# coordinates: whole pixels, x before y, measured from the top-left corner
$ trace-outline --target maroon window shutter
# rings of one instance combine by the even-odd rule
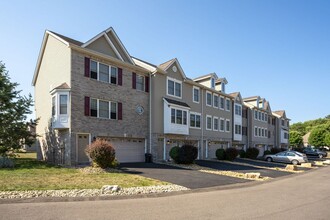
[[[122,103],[120,102],[118,102],[118,120],[122,120],[122,112],[123,114],[122,109]]]
[[[90,116],[90,97],[85,96],[85,116]]]
[[[136,73],[133,72],[132,75],[132,88],[135,89],[136,89]]]
[[[122,69],[120,68],[118,68],[118,85],[122,86]]]
[[[145,92],[147,92],[148,94],[149,90],[149,78],[147,75],[145,78]]]
[[[86,57],[85,58],[85,75],[86,77],[90,77],[90,58]]]

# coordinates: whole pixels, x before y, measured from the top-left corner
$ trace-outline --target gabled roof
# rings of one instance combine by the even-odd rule
[[[170,60],[165,62],[166,63],[163,63],[159,65],[158,64],[158,68],[159,68],[164,71],[167,71],[170,66],[172,66],[172,64],[176,63],[177,66],[179,71],[181,74],[184,80],[185,79],[187,78],[177,58],[174,58]]]
[[[286,118],[285,110],[276,110],[278,111],[274,111],[272,112],[278,115],[283,118]]]
[[[260,100],[261,99],[260,96],[253,96],[249,97],[243,98],[243,101],[249,102],[250,101],[254,101],[258,99]]]
[[[199,77],[193,79],[193,81],[199,81],[213,77],[214,78],[216,79],[214,80],[218,80],[218,77],[216,73],[208,73],[210,74],[203,75]]]
[[[234,98],[235,101],[238,97],[241,103],[243,103],[243,102],[240,92],[235,92],[233,93],[227,94],[230,96]]]
[[[222,78],[220,78],[215,81],[215,84],[217,84],[221,83],[228,84],[228,82],[226,78],[224,77]]]
[[[63,83],[60,85],[54,88],[55,89],[70,89],[70,87],[66,82],[64,83]]]
[[[83,44],[83,43],[79,41],[73,39],[62,35],[52,31],[48,31],[48,32],[53,34],[61,38],[67,42],[73,44],[77,45],[78,46],[84,45]]]

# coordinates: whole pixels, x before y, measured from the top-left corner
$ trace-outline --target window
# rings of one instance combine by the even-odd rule
[[[262,111],[261,116],[261,120],[264,121],[264,113]]]
[[[258,128],[256,127],[254,127],[254,136],[257,137],[258,135]]]
[[[108,101],[95,99],[91,99],[90,102],[90,116],[95,117],[110,119],[117,119],[117,103],[115,102],[110,102]]]
[[[258,111],[256,110],[254,110],[254,114],[255,112],[254,116],[255,120],[258,120]]]
[[[235,134],[241,134],[242,133],[242,129],[241,131],[242,128],[241,125],[239,125],[235,124]]]
[[[284,126],[284,120],[281,120],[282,126]]]
[[[200,94],[199,96],[200,90],[200,89],[196,87],[194,87],[193,90],[193,102],[199,103],[199,98]]]
[[[200,114],[196,113],[190,113],[190,127],[195,128],[200,128],[200,118],[201,118]]]
[[[99,67],[100,71],[99,72],[99,80],[104,82],[108,82],[109,84],[109,66],[107,65],[101,64],[100,62]]]
[[[266,127],[264,130],[264,137],[267,137],[268,133]]]
[[[242,107],[239,105],[235,104],[235,114],[238,115],[242,115]]]
[[[144,82],[145,84],[144,76],[137,75],[136,78],[136,88],[137,90],[144,91],[145,87]]]
[[[118,69],[115,67],[111,67],[111,83],[113,84],[117,84],[117,74],[118,76],[117,72],[118,74]]]
[[[213,97],[213,105],[215,108],[219,108],[219,99],[218,95],[214,94]]]
[[[214,131],[218,131],[219,129],[219,121],[218,117],[213,117],[213,129]]]
[[[261,128],[259,126],[258,131],[258,135],[260,138],[261,134]]]
[[[215,87],[215,79],[213,78],[211,78],[211,88],[214,89]]]
[[[212,94],[208,92],[206,92],[206,105],[208,106],[212,106]]]
[[[272,132],[268,131],[268,138],[271,138],[271,133]]]
[[[226,111],[230,111],[230,100],[228,99],[226,99]]]
[[[228,120],[226,120],[226,132],[230,132],[230,121]]]
[[[212,117],[210,116],[206,116],[206,130],[212,130]]]
[[[68,96],[66,95],[60,95],[60,114],[67,114],[67,104]]]
[[[222,117],[220,120],[220,131],[224,131],[225,123],[225,121]]]
[[[265,115],[265,119],[264,117],[265,120],[263,121],[267,122],[268,120],[268,116],[266,112]]]
[[[261,128],[261,136],[264,137],[264,128]]]
[[[94,79],[95,79],[99,78],[97,77],[98,73],[97,75],[98,71],[98,66],[97,62],[91,60],[90,65],[90,77]]]
[[[224,97],[220,97],[220,109],[224,109]]]
[[[168,77],[167,84],[167,95],[171,96],[175,96],[179,98],[181,98],[181,82],[174,79],[169,79]]]
[[[56,113],[56,96],[53,96],[52,99],[52,115],[53,117]]]
[[[288,133],[284,132],[284,139],[288,139]]]
[[[182,110],[178,109],[171,108],[171,123],[176,124],[180,124],[187,125],[187,111]]]
[[[242,112],[242,116],[243,118],[247,118],[247,113],[248,109],[243,109]]]
[[[242,135],[247,136],[247,127],[242,127]]]
[[[258,120],[261,120],[261,112],[258,112]]]

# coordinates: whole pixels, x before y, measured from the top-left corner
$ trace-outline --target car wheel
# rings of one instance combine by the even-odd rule
[[[318,155],[321,160],[323,157],[323,156],[324,155],[320,154]]]
[[[271,162],[273,161],[271,157],[268,157],[267,156],[266,161]]]
[[[298,165],[300,163],[296,160],[293,160],[292,163],[294,165]]]

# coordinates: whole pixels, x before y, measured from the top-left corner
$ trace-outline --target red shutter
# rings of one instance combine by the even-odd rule
[[[149,90],[149,78],[147,75],[145,78],[145,92],[147,92],[148,94]]]
[[[84,103],[85,107],[85,116],[90,116],[90,97],[85,96],[85,105]]]
[[[90,77],[90,58],[86,57],[85,58],[85,75],[86,77]]]
[[[120,102],[118,102],[118,120],[122,120],[122,113],[123,115],[122,108],[122,103]]]
[[[135,89],[136,89],[136,73],[133,72],[132,75],[132,88]]]
[[[118,85],[122,86],[122,69],[120,68],[118,68]]]

